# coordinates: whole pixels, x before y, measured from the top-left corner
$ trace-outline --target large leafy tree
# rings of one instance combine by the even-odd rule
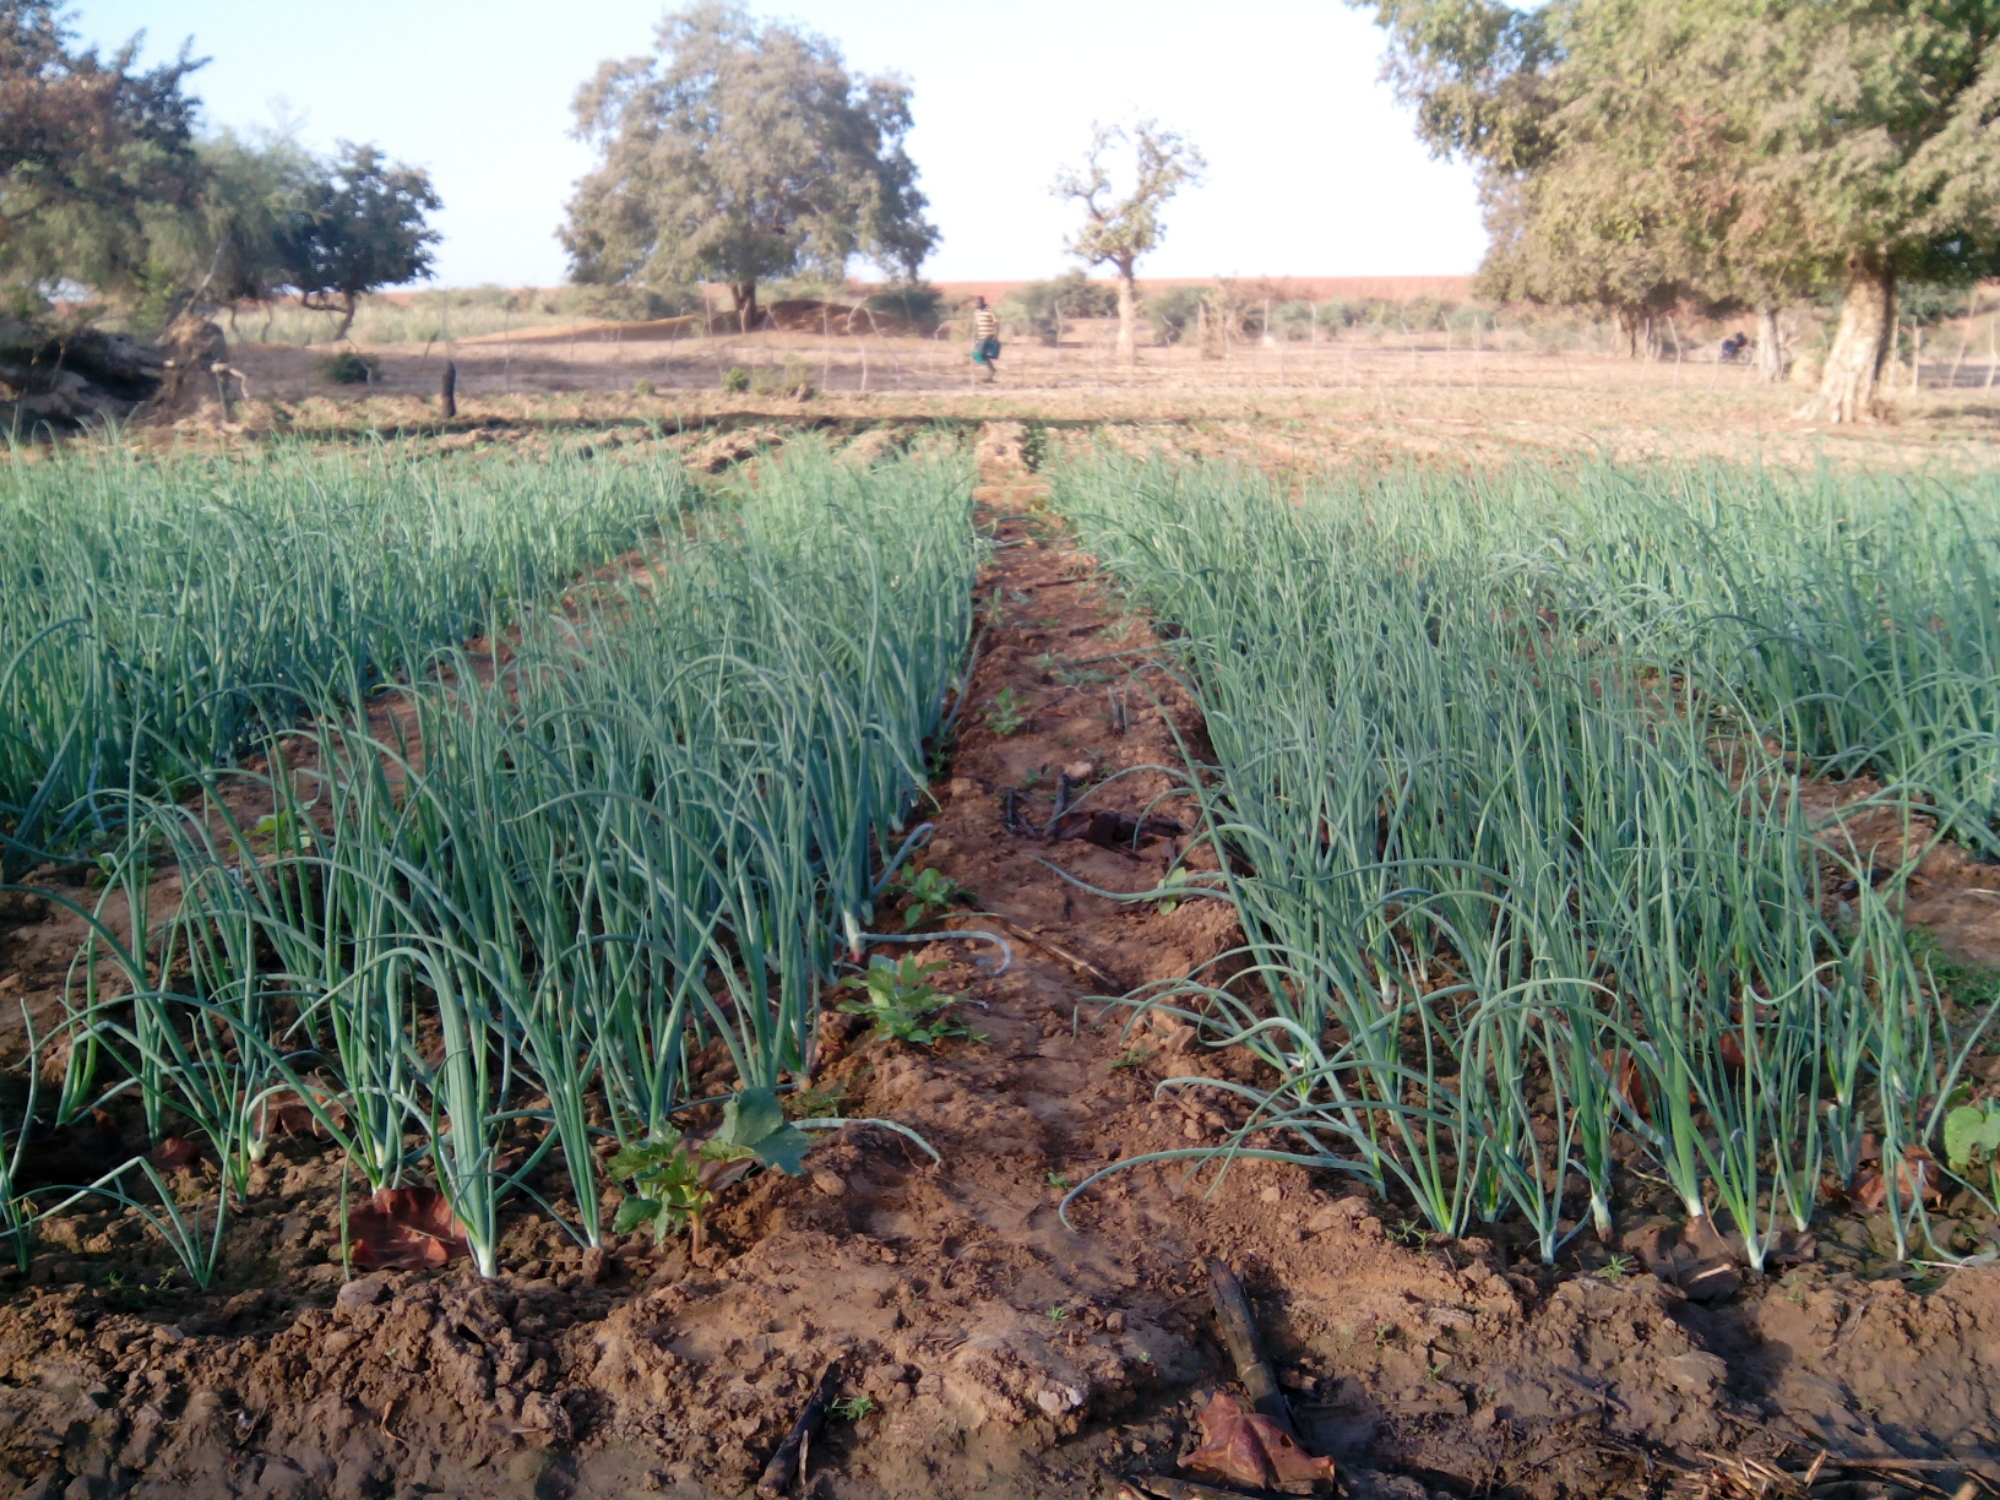
[[[1498,279],[1537,279],[1553,299],[1597,300],[1578,291],[1599,283],[1666,299],[1683,292],[1758,307],[1770,328],[1778,301],[1845,284],[1840,323],[1808,414],[1846,422],[1869,411],[1891,346],[1899,281],[1967,281],[2000,266],[2000,78],[1995,71],[2000,5],[1993,0],[1560,0],[1520,10],[1496,0],[1353,0],[1372,4],[1392,35],[1391,74],[1418,109],[1419,129],[1437,150],[1477,162],[1495,227]]]
[[[280,267],[273,278],[297,289],[305,306],[341,314],[335,340],[346,337],[362,297],[373,290],[428,277],[432,264],[431,248],[440,237],[427,220],[441,205],[425,171],[388,160],[375,146],[342,142],[332,161],[313,164],[299,190],[300,205],[276,240]]]
[[[196,103],[183,89],[187,76],[201,65],[184,48],[175,59],[145,72],[134,69],[139,37],[105,58],[94,48],[82,48],[51,0],[0,0],[0,276],[29,294],[69,281],[116,293],[135,285],[148,261],[148,217],[189,207],[196,199],[201,175],[191,131]]]
[[[657,30],[653,54],[604,63],[575,100],[576,133],[601,149],[602,163],[579,183],[562,236],[578,282],[674,285],[702,278],[728,284],[743,327],[756,325],[758,283],[807,271],[841,277],[853,255],[867,255],[913,280],[939,236],[923,216],[927,203],[903,143],[911,125],[910,88],[896,77],[854,78],[833,42],[778,23],[759,24],[734,5],[701,4],[666,17]]]
[[[1119,313],[1118,353],[1127,363],[1136,358],[1137,301],[1135,271],[1137,259],[1157,248],[1166,234],[1161,210],[1183,186],[1198,184],[1207,164],[1198,149],[1178,134],[1147,118],[1127,127],[1094,125],[1091,143],[1081,163],[1060,173],[1052,191],[1079,204],[1085,221],[1065,248],[1090,266],[1110,265],[1116,275]]]

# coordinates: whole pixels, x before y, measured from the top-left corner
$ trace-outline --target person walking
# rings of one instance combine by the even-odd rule
[[[974,297],[972,361],[982,371],[984,380],[989,383],[997,377],[997,363],[1001,350],[997,316],[989,308],[983,295]]]

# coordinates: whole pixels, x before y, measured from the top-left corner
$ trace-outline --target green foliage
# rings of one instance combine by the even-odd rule
[[[1209,288],[1197,285],[1179,285],[1148,294],[1142,304],[1141,312],[1152,328],[1155,338],[1164,345],[1181,343],[1195,332]]]
[[[1027,701],[1010,685],[1005,687],[990,700],[986,720],[988,726],[997,736],[1009,737],[1018,732],[1027,721]]]
[[[339,351],[319,363],[318,372],[321,378],[332,383],[347,385],[364,385],[372,383],[378,364],[375,360],[351,349]]]
[[[1492,236],[1480,283],[1482,295],[1596,306],[1618,315],[1630,335],[1645,318],[1681,305],[1770,307],[1844,284],[1853,318],[1829,359],[1822,401],[1842,421],[1871,396],[1890,321],[1884,289],[1901,280],[1963,285],[2000,268],[2000,139],[1988,126],[2000,50],[2000,5],[1943,0],[1893,6],[1858,0],[1772,6],[1757,0],[1570,0],[1519,9],[1493,0],[1368,0],[1392,37],[1391,75],[1418,110],[1419,130],[1439,153],[1470,158],[1480,169]]]
[[[701,1249],[705,1217],[719,1194],[758,1164],[801,1176],[809,1138],[788,1123],[773,1087],[745,1089],[725,1103],[723,1124],[716,1132],[691,1146],[686,1135],[669,1127],[654,1133],[644,1144],[619,1151],[606,1165],[609,1176],[628,1187],[614,1223],[614,1233],[629,1233],[644,1225],[650,1227],[657,1241],[689,1229],[696,1250]]]
[[[880,1409],[873,1397],[864,1393],[836,1400],[830,1407],[832,1414],[842,1421],[857,1422]]]
[[[332,337],[345,338],[362,296],[377,288],[426,278],[432,265],[431,247],[441,238],[426,217],[442,207],[425,171],[388,161],[375,146],[341,142],[333,159],[321,165],[306,184],[301,205],[284,240],[285,281],[299,292],[306,307],[340,311],[342,321]]]
[[[1968,1051],[2000,1002],[1944,989],[1904,935],[1900,891],[1910,872],[1842,858],[1797,795],[1803,778],[1879,777],[1878,816],[1934,819],[1976,852],[2000,854],[2000,746],[1989,730],[2000,665],[2000,523],[1963,484],[1828,470],[1797,479],[1745,467],[1483,471],[1337,478],[1299,492],[1251,471],[1106,457],[1058,470],[1053,495],[1086,547],[1130,585],[1134,603],[1177,626],[1173,648],[1204,712],[1221,785],[1200,790],[1208,820],[1227,827],[1231,856],[1213,877],[1234,902],[1270,1001],[1252,1005],[1200,977],[1145,996],[1252,1050],[1281,1082],[1221,1151],[1270,1150],[1409,1194],[1433,1234],[1518,1215],[1553,1258],[1575,1193],[1609,1226],[1618,1136],[1631,1138],[1693,1216],[1725,1208],[1755,1265],[1779,1229],[1810,1224],[1826,1180],[1853,1182],[1866,1132],[1889,1162],[1937,1138]],[[1899,1252],[1919,1225],[1891,1202]]]
[[[913,281],[891,285],[868,296],[863,305],[878,313],[891,315],[920,328],[935,328],[943,321],[945,313],[943,294],[934,286],[924,281]]]
[[[53,0],[14,0],[0,8],[0,194],[0,280],[44,291],[66,281],[116,295],[133,293],[144,276],[152,251],[152,225],[159,218],[185,212],[195,201],[201,174],[191,130],[199,102],[184,91],[187,77],[202,65],[186,50],[147,72],[135,71],[139,37],[107,56],[81,45]]]
[[[249,459],[148,461],[119,449],[94,449],[0,474],[0,575],[15,582],[0,593],[0,833],[62,852],[115,826],[108,804],[131,787],[144,794],[236,756],[271,722],[286,722],[353,676],[369,691],[464,639],[504,627],[527,600],[643,539],[689,502],[687,477],[678,462],[614,470],[565,460],[519,471],[485,462],[443,464],[396,444],[352,455],[280,443]],[[0,844],[0,871],[27,854]]]
[[[833,42],[780,23],[758,23],[737,5],[702,3],[670,14],[659,24],[652,55],[604,63],[573,104],[578,132],[601,151],[600,164],[581,181],[562,234],[577,280],[591,283],[719,281],[733,288],[739,309],[754,310],[758,283],[810,270],[839,279],[853,254],[866,254],[912,279],[937,239],[904,142],[911,125],[909,87],[895,78],[854,79]]]
[[[1011,290],[996,310],[1004,321],[1045,342],[1053,342],[1061,320],[1106,317],[1116,313],[1116,289],[1105,283],[1090,280],[1081,270],[1071,270],[1050,281],[1030,282]]]
[[[908,931],[955,905],[970,899],[971,893],[959,882],[933,868],[912,870],[905,867],[890,887],[892,895],[907,902],[902,927]]]
[[[86,978],[61,1021],[72,1113],[108,1088],[133,1094],[150,1123],[183,1117],[239,1193],[258,1144],[259,1101],[295,1093],[373,1189],[427,1166],[485,1275],[498,1272],[500,1209],[520,1169],[501,1164],[510,1134],[532,1121],[575,1185],[567,1228],[583,1244],[602,1243],[603,1133],[654,1155],[619,1163],[660,1232],[693,1231],[710,1198],[753,1161],[797,1171],[805,1140],[777,1107],[777,1085],[803,1073],[842,937],[874,898],[881,843],[912,806],[918,765],[964,663],[978,555],[964,467],[908,458],[856,471],[813,444],[788,444],[721,513],[698,508],[680,462],[504,464],[388,449],[331,459],[287,451],[165,461],[113,448],[0,474],[0,572],[29,584],[0,592],[0,719],[0,852],[53,843],[106,849],[109,900],[131,903],[131,943],[101,931],[78,961],[81,975],[117,970],[128,1000],[111,1008]],[[739,1088],[708,1145],[669,1134],[700,1053],[718,1057]],[[263,834],[228,811],[246,748],[264,757],[273,819]],[[505,631],[515,651],[490,683],[452,643]],[[328,831],[307,860],[287,856],[281,840],[311,823]],[[179,877],[177,909],[147,914],[158,876]],[[643,546],[648,580],[596,564]],[[398,709],[379,737],[368,715],[385,690]],[[184,783],[153,790],[163,749]],[[185,817],[187,797],[217,809],[212,822]],[[302,755],[339,775],[295,776]]]
[[[1024,428],[1020,448],[1023,466],[1031,473],[1038,473],[1047,460],[1049,429],[1041,423],[1030,423]]]
[[[749,392],[751,385],[751,372],[745,366],[735,365],[728,368],[721,377],[720,387],[723,392],[731,394],[743,394]]]
[[[690,1153],[680,1132],[670,1129],[637,1148],[629,1148],[614,1155],[606,1165],[609,1176],[628,1187],[614,1222],[614,1233],[629,1233],[643,1226],[650,1228],[658,1241],[692,1227],[698,1236],[704,1216],[715,1199],[711,1183],[720,1177],[717,1171],[704,1183],[704,1169],[748,1159],[748,1151],[731,1156],[708,1157],[706,1141]]]
[[[976,1033],[962,1023],[938,1013],[960,1002],[960,997],[940,993],[929,984],[927,976],[947,966],[942,963],[918,964],[914,958],[906,956],[896,963],[877,957],[863,974],[843,982],[848,986],[863,988],[866,998],[842,1001],[837,1008],[840,1012],[867,1017],[880,1038],[930,1047],[940,1040],[957,1037],[979,1039]]]
[[[1199,150],[1177,133],[1160,126],[1156,120],[1141,119],[1128,126],[1093,125],[1091,142],[1081,163],[1060,173],[1052,189],[1055,195],[1075,202],[1082,210],[1085,222],[1067,241],[1066,250],[1089,265],[1112,265],[1122,277],[1131,278],[1137,259],[1157,248],[1164,238],[1163,208],[1183,187],[1199,185],[1206,164]],[[1129,165],[1116,161],[1129,154]]]
[[[1990,1100],[1983,1103],[1961,1104],[1946,1113],[1943,1125],[1943,1138],[1947,1164],[1953,1173],[1969,1179],[1977,1168],[1984,1167],[1989,1180],[1989,1189],[1994,1198],[2000,1198],[2000,1100]]]

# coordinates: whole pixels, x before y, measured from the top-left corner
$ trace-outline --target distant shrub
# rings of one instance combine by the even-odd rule
[[[648,287],[623,283],[611,285],[582,285],[567,289],[558,302],[546,306],[545,311],[625,322],[646,321],[686,315],[701,310],[701,298],[698,289],[680,286]]]
[[[1115,287],[1088,279],[1081,270],[1072,270],[1051,281],[1030,282],[1008,294],[998,310],[1004,319],[1045,342],[1054,341],[1059,319],[1094,318],[1114,316],[1118,307]]]
[[[343,350],[320,362],[319,369],[320,377],[334,384],[349,385],[365,385],[371,383],[378,363],[352,350]]]
[[[641,379],[636,382],[633,388],[633,394],[642,397],[649,397],[656,394],[655,384],[649,379]]]
[[[918,281],[889,286],[867,298],[863,305],[875,312],[896,317],[918,326],[935,327],[944,320],[945,306],[942,293],[927,282]]]
[[[749,392],[751,385],[751,373],[744,366],[732,366],[724,372],[721,381],[721,388],[723,392],[731,394],[743,394]]]
[[[1175,344],[1191,337],[1199,322],[1200,310],[1209,290],[1204,286],[1174,286],[1146,296],[1141,306],[1141,312],[1160,344]]]

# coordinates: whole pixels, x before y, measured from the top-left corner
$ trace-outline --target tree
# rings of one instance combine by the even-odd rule
[[[562,236],[576,280],[586,283],[720,281],[728,286],[743,329],[756,326],[758,283],[808,272],[843,278],[852,256],[864,254],[912,281],[938,239],[903,142],[912,124],[909,85],[894,77],[853,79],[833,42],[774,22],[760,26],[736,5],[701,4],[666,17],[656,32],[654,54],[604,63],[575,100],[576,135],[598,145],[603,161],[579,183]]]
[[[1501,258],[1540,266],[1559,297],[1594,281],[1649,284],[1758,309],[1767,360],[1775,354],[1776,306],[1844,279],[1847,293],[1819,393],[1804,413],[1847,422],[1869,410],[1892,341],[1898,280],[1964,282],[2000,267],[2000,132],[1993,126],[2000,5],[1992,0],[1557,0],[1528,11],[1491,0],[1352,0],[1372,4],[1393,38],[1390,74],[1418,108],[1419,130],[1440,153],[1464,156],[1479,165]]]
[[[1118,354],[1128,364],[1136,358],[1137,303],[1135,269],[1138,258],[1156,249],[1164,237],[1161,209],[1184,186],[1199,185],[1206,163],[1196,146],[1148,118],[1127,127],[1094,125],[1091,144],[1081,164],[1060,174],[1053,188],[1054,195],[1081,203],[1086,222],[1065,248],[1091,266],[1110,265],[1116,271],[1119,315]],[[1133,162],[1129,190],[1119,194],[1106,158],[1129,147]]]
[[[164,325],[181,308],[269,301],[290,284],[299,224],[315,182],[326,171],[285,132],[247,138],[226,131],[195,146],[199,177],[193,203],[145,214],[148,262],[138,279],[144,302],[132,314],[138,324]]]
[[[0,0],[0,274],[29,294],[68,280],[113,293],[131,290],[148,257],[147,216],[192,204],[200,176],[191,131],[196,102],[182,90],[186,77],[202,65],[185,47],[175,59],[143,73],[132,68],[142,38],[135,38],[106,60],[93,48],[80,49],[51,0]]]
[[[431,248],[441,236],[429,226],[426,215],[442,207],[425,171],[387,160],[376,147],[342,142],[333,161],[315,163],[300,189],[303,200],[279,240],[284,283],[297,289],[306,308],[338,312],[342,317],[334,339],[344,338],[352,325],[361,297],[376,289],[428,277],[432,264]]]

